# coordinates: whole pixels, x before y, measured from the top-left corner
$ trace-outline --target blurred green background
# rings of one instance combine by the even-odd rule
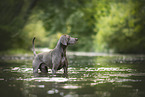
[[[122,53],[145,54],[145,0],[0,0],[0,52],[12,51],[19,50],[23,51],[27,50],[31,50],[32,44],[32,40],[35,35],[36,39],[36,47],[47,47],[51,49],[55,47],[57,42],[61,35],[65,34],[69,34],[70,36],[79,38],[79,42],[74,46],[67,48],[71,51],[99,52],[103,52],[108,53],[113,52],[118,53]]]

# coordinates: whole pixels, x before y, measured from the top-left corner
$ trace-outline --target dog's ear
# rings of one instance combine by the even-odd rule
[[[67,45],[68,40],[66,36],[65,35],[61,37],[61,40],[60,40],[63,45]]]

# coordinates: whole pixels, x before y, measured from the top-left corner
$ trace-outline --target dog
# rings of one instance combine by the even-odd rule
[[[36,54],[35,50],[35,46],[34,43],[35,37],[34,37],[32,42],[33,48],[34,57],[33,64],[33,73],[38,73],[38,69],[40,69],[40,71],[44,73],[48,73],[48,67],[52,69],[52,73],[53,75],[56,74],[56,71],[62,69],[63,67],[64,71],[64,74],[67,74],[68,72],[68,63],[66,55],[66,50],[68,45],[72,45],[76,43],[78,40],[78,38],[72,38],[71,36],[67,35],[62,35],[59,40],[55,48],[49,52],[47,52]]]

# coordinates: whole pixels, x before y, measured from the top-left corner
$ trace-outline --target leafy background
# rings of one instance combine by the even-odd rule
[[[0,0],[0,51],[3,52],[10,50],[31,50],[32,44],[32,40],[35,35],[36,39],[36,47],[47,47],[51,49],[54,48],[57,42],[61,35],[65,34],[69,34],[70,36],[79,38],[79,42],[75,45],[67,49],[76,51],[97,52],[104,52],[108,53],[112,52],[119,53],[123,53],[144,54],[145,52],[145,0]]]

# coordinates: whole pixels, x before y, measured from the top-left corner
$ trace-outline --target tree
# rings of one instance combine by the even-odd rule
[[[117,2],[110,3],[108,4],[110,9],[109,8],[109,13],[104,16],[101,16],[98,20],[97,18],[98,22],[96,24],[96,29],[94,30],[98,31],[97,35],[96,36],[96,40],[98,48],[97,50],[101,50],[103,51],[107,50],[107,51],[112,49],[113,50],[116,52],[125,53],[144,53],[145,46],[143,43],[145,40],[144,35],[145,30],[144,26],[145,26],[144,18],[143,18],[145,15],[144,4],[145,2],[143,1],[138,1],[128,0],[130,1],[122,2]],[[104,8],[104,10],[108,12],[108,8]],[[98,15],[97,13],[96,15]]]
[[[30,0],[32,1],[28,0],[1,0],[0,7],[1,11],[0,12],[1,19],[0,17],[0,39],[1,39],[0,43],[1,47],[0,50],[5,50],[15,48],[27,48],[26,44],[25,43],[25,38],[26,38],[21,32],[23,31],[21,31],[26,23],[30,14],[32,9],[35,7],[37,0]]]

